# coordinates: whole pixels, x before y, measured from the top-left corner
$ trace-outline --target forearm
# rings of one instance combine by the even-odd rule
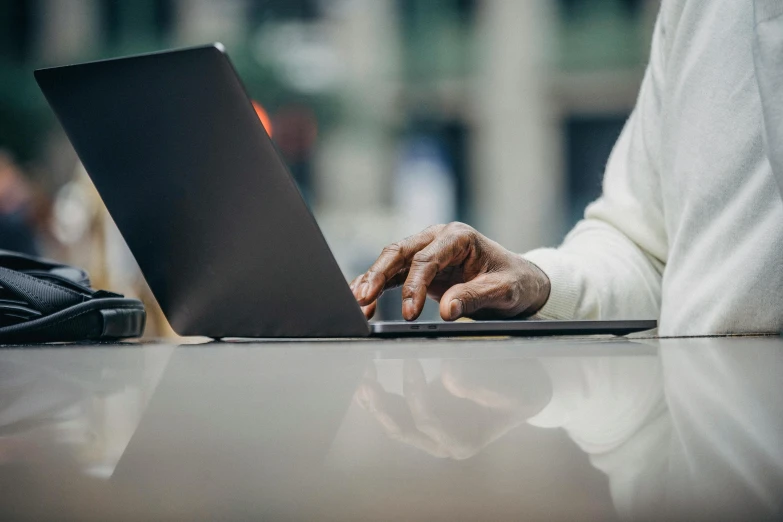
[[[665,80],[664,33],[659,17],[654,34],[650,60],[635,109],[629,118],[609,158],[604,176],[602,197],[586,208],[585,219],[576,225],[559,248],[532,251],[523,256],[541,268],[550,279],[550,297],[538,315],[553,319],[643,319],[658,318],[660,309],[662,272],[668,255],[668,245],[660,183],[660,146],[662,98],[662,86]]]
[[[538,313],[540,317],[549,319],[647,319],[659,317],[661,291],[662,263],[640,249],[634,242],[614,227],[601,220],[588,218],[580,222],[570,233],[561,247],[554,249],[541,249],[529,252],[523,256],[538,266],[549,277],[551,287],[548,301]]]

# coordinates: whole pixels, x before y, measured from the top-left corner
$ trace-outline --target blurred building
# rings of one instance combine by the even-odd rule
[[[127,254],[97,200],[72,184],[79,170],[75,156],[50,113],[31,75],[36,67],[216,41],[223,42],[251,94],[269,116],[269,127],[348,278],[364,270],[383,246],[434,221],[463,220],[517,252],[558,242],[600,191],[600,182],[607,155],[634,103],[646,60],[658,0],[0,0],[0,149],[9,153],[35,193],[26,219],[42,252],[88,264],[101,275],[101,283],[136,288],[134,264],[117,261]],[[386,318],[400,317],[393,294],[380,308]]]

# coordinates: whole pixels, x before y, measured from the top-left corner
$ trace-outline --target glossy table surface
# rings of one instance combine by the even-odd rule
[[[561,338],[512,339],[207,343],[174,345],[164,343],[0,348],[0,520],[566,520],[739,520],[780,519],[783,496],[783,341],[780,337],[663,339]]]

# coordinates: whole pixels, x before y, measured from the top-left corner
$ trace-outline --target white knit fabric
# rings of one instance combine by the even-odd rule
[[[549,275],[552,287],[550,298],[538,315],[554,319],[610,319],[659,318],[660,335],[697,335],[727,333],[777,332],[783,328],[783,201],[765,148],[761,98],[754,62],[754,3],[734,0],[664,0],[655,27],[650,59],[635,108],[615,146],[606,168],[602,196],[587,208],[584,220],[577,224],[559,248],[535,250],[524,255]],[[777,13],[768,6],[781,0],[756,0],[756,11]]]

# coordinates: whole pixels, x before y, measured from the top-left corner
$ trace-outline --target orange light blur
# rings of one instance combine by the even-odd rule
[[[256,113],[270,137],[273,135],[273,130],[271,120],[269,116],[263,107],[257,102],[253,99],[252,104]]]

